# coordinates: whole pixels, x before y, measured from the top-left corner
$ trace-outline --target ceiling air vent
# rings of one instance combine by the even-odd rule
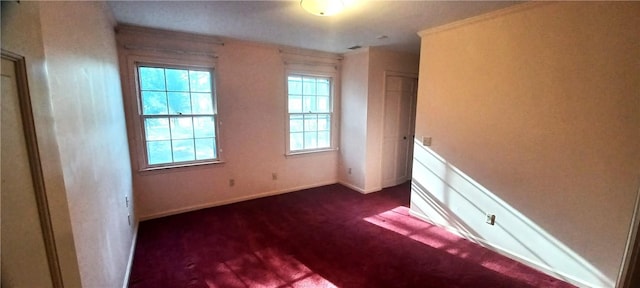
[[[359,45],[355,45],[355,46],[350,47],[347,49],[354,50],[359,49],[363,47]]]

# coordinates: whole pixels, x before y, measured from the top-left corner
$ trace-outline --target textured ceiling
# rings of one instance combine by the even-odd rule
[[[352,1],[342,13],[328,17],[315,16],[307,13],[300,6],[299,1],[112,1],[108,3],[119,23],[204,34],[339,53],[347,52],[349,47],[358,45],[363,47],[374,46],[382,46],[392,50],[419,53],[419,38],[416,33],[424,29],[441,25],[513,5],[519,2],[494,1],[380,1],[348,0]]]

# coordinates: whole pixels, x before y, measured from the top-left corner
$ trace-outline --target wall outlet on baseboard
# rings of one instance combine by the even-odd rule
[[[232,187],[235,185],[235,180],[233,179],[229,179],[229,186]]]
[[[496,217],[494,214],[486,214],[486,223],[490,225],[495,225],[495,221]]]
[[[277,180],[278,178],[277,173],[273,172],[272,175],[272,180]]]
[[[424,136],[422,138],[422,145],[425,146],[431,146],[432,142],[432,137],[428,137]]]

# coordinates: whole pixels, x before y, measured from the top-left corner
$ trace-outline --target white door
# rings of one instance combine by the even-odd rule
[[[1,275],[2,287],[53,287],[49,269],[48,261],[33,181],[20,105],[18,87],[16,80],[16,63],[3,58],[1,66],[1,112],[0,145],[1,165],[0,172],[1,176],[0,197],[1,205],[0,216],[2,254],[1,255]]]
[[[385,80],[384,121],[382,167],[382,184],[383,188],[392,186],[403,183],[411,178],[411,174],[413,147],[413,139],[415,119],[415,104],[417,96],[417,77],[393,75],[386,75]]]

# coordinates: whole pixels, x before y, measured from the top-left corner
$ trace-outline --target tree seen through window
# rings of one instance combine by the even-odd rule
[[[215,92],[213,82],[212,71],[206,70],[143,66],[138,66],[138,73],[141,109],[146,147],[147,164],[152,166],[175,163],[214,160],[218,158],[216,140],[216,119]]]

